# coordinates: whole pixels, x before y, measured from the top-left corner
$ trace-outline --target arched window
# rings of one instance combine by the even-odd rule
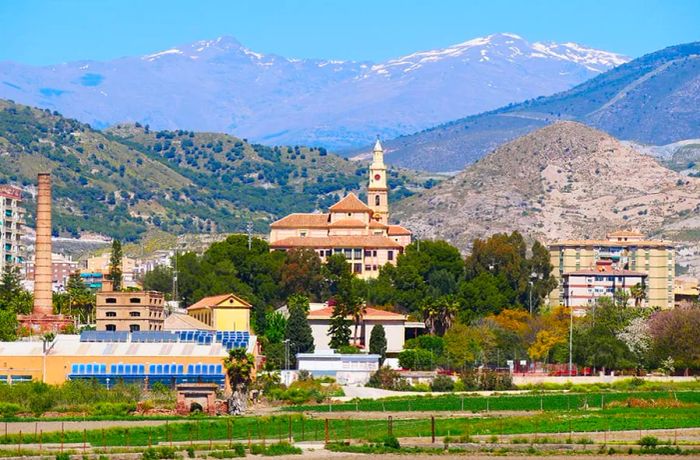
[[[380,204],[380,195],[375,195],[375,206],[379,206]]]

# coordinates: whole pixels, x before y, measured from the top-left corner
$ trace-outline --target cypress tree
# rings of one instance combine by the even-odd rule
[[[289,341],[288,345],[289,349],[289,361],[292,368],[296,368],[296,353],[312,353],[315,349],[313,337],[311,328],[308,322],[307,315],[309,300],[304,297],[298,295],[288,301],[289,315],[285,331],[285,339]]]
[[[348,320],[346,311],[342,304],[336,304],[334,307],[328,334],[331,338],[329,346],[333,349],[338,349],[348,345],[352,334],[351,327],[352,321]]]
[[[121,241],[117,239],[114,239],[112,245],[112,250],[110,259],[109,276],[113,283],[113,290],[117,291],[121,290],[122,280],[122,259],[123,255]]]
[[[386,356],[387,345],[387,341],[384,327],[380,324],[374,326],[371,331],[369,345],[369,350],[370,354],[375,354],[380,355],[380,367],[384,363]]]

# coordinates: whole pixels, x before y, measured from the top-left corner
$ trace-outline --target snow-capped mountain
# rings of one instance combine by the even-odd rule
[[[564,90],[626,61],[626,57],[569,43],[530,43],[515,34],[496,34],[471,40],[442,49],[418,52],[380,63],[287,58],[271,54],[261,54],[247,48],[231,37],[204,40],[136,57],[127,57],[105,62],[83,61],[40,67],[7,62],[0,63],[0,97],[54,110],[100,127],[127,121],[138,121],[157,129],[180,129],[229,132],[260,142],[323,145],[333,148],[348,148],[365,144],[375,136],[392,137],[413,132],[450,120],[526,99]]]

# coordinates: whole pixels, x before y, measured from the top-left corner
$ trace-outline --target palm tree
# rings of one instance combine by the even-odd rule
[[[641,283],[637,283],[637,284],[630,288],[630,293],[635,303],[635,307],[640,307],[643,300],[646,299],[646,285]]]
[[[433,300],[429,300],[421,305],[420,310],[422,314],[424,322],[429,331],[431,335],[435,334],[437,318],[437,311],[434,304]]]
[[[355,345],[358,345],[358,339],[359,341],[358,332],[361,320],[366,313],[366,303],[361,301],[355,301],[352,305],[348,305],[348,313],[353,317],[354,325],[354,341]],[[360,300],[359,298],[355,300]]]

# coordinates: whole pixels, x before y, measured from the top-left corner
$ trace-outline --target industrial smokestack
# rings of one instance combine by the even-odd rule
[[[47,316],[53,314],[52,297],[52,264],[51,255],[52,251],[51,232],[51,178],[49,173],[39,173],[38,178],[38,188],[36,220],[35,263],[33,316]]]

